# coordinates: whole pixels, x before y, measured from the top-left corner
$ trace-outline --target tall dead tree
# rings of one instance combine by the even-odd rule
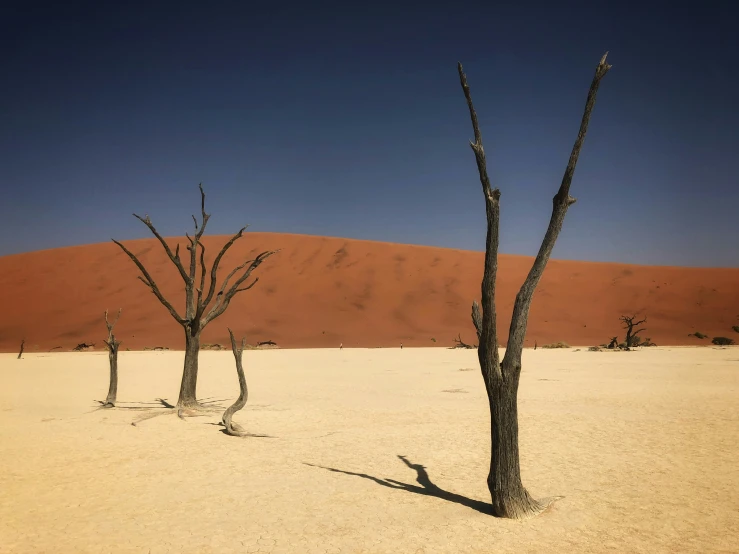
[[[474,153],[485,200],[487,227],[486,252],[481,290],[482,306],[473,301],[472,318],[479,338],[478,357],[488,398],[491,418],[491,461],[487,482],[492,500],[493,512],[496,516],[517,519],[533,516],[547,508],[556,498],[537,501],[532,498],[522,484],[520,474],[518,435],[517,395],[521,370],[521,359],[529,311],[533,295],[554,247],[568,209],[576,200],[568,194],[576,165],[584,139],[600,82],[611,66],[606,63],[607,52],[599,62],[588,95],[578,135],[574,145],[559,189],[553,200],[553,209],[549,225],[534,263],[515,300],[505,355],[501,363],[499,358],[496,323],[495,294],[499,237],[500,190],[492,187],[487,173],[486,160],[477,118],[462,65],[458,63],[458,72],[469,110],[475,138],[470,144]]]
[[[638,333],[647,329],[645,328],[639,328],[635,330],[634,328],[646,322],[647,318],[641,320],[635,321],[637,316],[622,316],[618,319],[624,323],[624,328],[626,331],[626,336],[625,343],[626,347],[638,346]]]
[[[246,342],[246,337],[243,337],[240,347],[237,346],[233,333],[229,327],[229,332],[232,350],[235,360],[240,390],[240,395],[233,405],[226,409],[222,418],[222,424],[224,425],[226,434],[234,436],[245,436],[246,432],[241,426],[232,422],[232,418],[233,414],[240,410],[246,405],[248,397],[248,390],[242,363],[242,357]]]
[[[26,338],[23,338],[20,345],[20,349],[17,359],[21,359],[24,351],[25,339]]]
[[[199,185],[201,197],[201,221],[200,226],[194,214],[195,232],[193,236],[185,234],[189,243],[186,248],[190,253],[188,270],[183,264],[179,254],[179,243],[174,252],[153,225],[148,215],[143,218],[136,214],[132,214],[147,226],[162,245],[170,261],[174,264],[185,284],[185,316],[179,314],[170,301],[165,298],[149,272],[135,255],[119,242],[113,240],[136,265],[142,274],[139,278],[151,291],[185,332],[185,356],[183,373],[177,407],[193,409],[200,408],[196,396],[200,342],[201,333],[208,324],[225,312],[236,294],[250,289],[258,282],[258,278],[243,286],[254,270],[265,260],[278,251],[266,251],[261,253],[252,260],[247,260],[232,270],[225,278],[216,294],[217,274],[221,260],[234,242],[243,236],[246,226],[240,229],[222,248],[216,257],[210,269],[209,284],[206,290],[205,247],[201,240],[210,216],[205,211],[205,194],[201,185]],[[229,281],[238,274],[236,280],[229,286]],[[198,263],[201,269],[198,275]]]
[[[114,327],[121,315],[122,309],[120,309],[115,319],[112,323],[108,320],[108,311],[106,310],[104,316],[108,334],[107,340],[104,340],[108,350],[110,371],[109,390],[105,402],[102,403],[103,407],[114,407],[117,399],[118,372],[117,363],[118,350],[121,342],[116,339],[113,332]]]

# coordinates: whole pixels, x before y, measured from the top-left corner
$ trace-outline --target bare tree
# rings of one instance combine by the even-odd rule
[[[635,330],[633,328],[646,322],[646,317],[641,320],[635,321],[637,316],[622,316],[618,319],[624,323],[624,328],[626,331],[626,335],[625,344],[627,348],[638,346],[638,333],[647,329],[645,328],[639,328]]]
[[[101,403],[103,407],[114,407],[117,399],[118,372],[117,363],[118,350],[121,342],[116,339],[113,332],[114,327],[121,315],[122,309],[120,309],[115,319],[111,324],[108,319],[108,311],[106,310],[104,316],[108,334],[107,340],[103,340],[108,348],[110,371],[109,390],[105,402]]]
[[[455,344],[452,348],[455,349],[473,349],[477,348],[477,345],[468,344],[461,340],[461,334],[458,334],[458,337],[454,338],[453,340]]]
[[[232,330],[228,329],[230,335],[231,345],[235,360],[240,389],[240,395],[233,405],[226,409],[222,418],[222,424],[224,425],[226,434],[241,437],[246,435],[245,430],[240,426],[232,422],[232,417],[234,413],[240,410],[246,405],[248,397],[248,390],[242,363],[242,357],[246,342],[246,337],[243,337],[240,347],[237,346]]]
[[[234,296],[240,292],[251,289],[257,283],[258,277],[245,286],[244,284],[258,266],[277,251],[266,251],[261,253],[252,260],[247,260],[232,270],[226,277],[216,295],[217,274],[221,260],[233,243],[243,236],[246,226],[239,230],[222,248],[216,257],[210,270],[210,282],[206,290],[205,247],[201,240],[210,216],[205,211],[205,194],[201,185],[199,185],[201,196],[201,221],[200,226],[194,214],[195,232],[192,237],[186,234],[190,256],[189,266],[187,271],[180,258],[178,244],[174,252],[153,225],[148,215],[141,217],[136,214],[132,214],[147,226],[161,244],[170,260],[174,264],[185,284],[185,315],[180,315],[171,303],[163,295],[151,275],[138,258],[121,243],[113,240],[136,265],[142,274],[139,278],[152,292],[177,322],[185,330],[185,356],[183,374],[177,408],[197,409],[201,407],[197,401],[196,394],[198,371],[198,360],[201,333],[208,324],[225,312]],[[229,280],[238,274],[236,280],[229,286]],[[198,262],[200,266],[200,271],[198,276]]]
[[[523,486],[520,476],[518,434],[517,395],[521,370],[521,358],[529,311],[534,292],[549,259],[569,207],[576,201],[569,193],[576,165],[584,139],[600,82],[611,66],[606,63],[607,52],[598,63],[589,91],[578,135],[573,148],[559,189],[553,200],[553,209],[549,225],[534,263],[515,300],[506,351],[502,363],[499,359],[496,323],[495,293],[499,239],[500,191],[492,188],[487,172],[486,160],[476,114],[462,65],[458,63],[458,72],[469,110],[475,138],[470,144],[474,153],[485,200],[487,225],[486,251],[482,284],[482,314],[477,303],[473,303],[473,319],[479,338],[478,356],[489,402],[491,418],[491,436],[492,446],[490,468],[487,481],[492,500],[493,512],[496,516],[518,519],[532,516],[546,509],[556,498],[535,501]]]
[[[23,338],[20,345],[20,349],[17,359],[21,359],[24,351],[25,339],[26,338]]]

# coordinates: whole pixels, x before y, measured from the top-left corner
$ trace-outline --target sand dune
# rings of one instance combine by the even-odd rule
[[[525,350],[519,398],[522,479],[534,497],[565,496],[546,514],[522,523],[488,516],[489,420],[480,370],[462,371],[476,366],[476,352],[441,349],[387,349],[247,351],[244,359],[250,390],[249,404],[234,418],[250,432],[270,437],[239,439],[219,433],[219,413],[181,421],[170,414],[130,426],[143,412],[129,409],[90,411],[107,390],[107,356],[103,353],[30,354],[18,361],[12,353],[0,356],[0,552],[17,554],[164,553],[431,553],[731,553],[739,542],[738,402],[739,348],[676,348],[620,352]],[[121,406],[138,407],[161,396],[175,401],[182,368],[182,352],[121,352],[119,398]],[[204,352],[201,357],[200,395],[229,404],[239,393],[231,352]]]
[[[259,268],[260,281],[253,290],[238,295],[227,312],[204,331],[204,342],[227,344],[227,326],[247,335],[250,343],[272,339],[282,347],[366,347],[450,345],[459,332],[468,343],[475,338],[469,315],[471,300],[478,298],[484,253],[457,250],[309,236],[247,232],[222,262],[228,269],[264,249],[283,249]],[[27,338],[27,351],[67,350],[82,342],[101,344],[105,333],[102,311],[125,309],[117,330],[125,348],[134,350],[157,346],[182,349],[184,342],[180,328],[137,277],[137,269],[113,243],[105,243],[0,257],[0,302],[4,312],[0,328],[0,351],[16,352],[21,338]],[[739,269],[656,267],[551,260],[533,300],[526,346],[563,340],[572,345],[598,344],[621,332],[618,316],[636,311],[648,316],[647,336],[659,345],[706,344],[688,335],[696,330],[712,336],[737,336],[730,326],[739,324]],[[154,238],[125,242],[150,269],[161,288],[179,309],[184,303],[181,279]],[[530,257],[501,255],[498,289],[499,329],[505,341],[515,295],[531,264]],[[209,236],[205,241],[209,261],[226,240],[224,236]]]

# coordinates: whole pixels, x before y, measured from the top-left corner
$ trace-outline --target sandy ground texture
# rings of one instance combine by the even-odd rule
[[[479,298],[485,253],[451,249],[302,235],[246,232],[221,261],[221,280],[234,268],[264,250],[282,249],[256,269],[260,280],[254,288],[235,297],[226,313],[203,331],[203,343],[228,344],[227,327],[246,334],[251,342],[274,340],[283,348],[383,347],[411,346],[418,347],[451,346],[458,334],[469,344],[476,337],[470,316],[471,302]],[[625,338],[619,316],[637,313],[648,318],[642,338],[650,338],[658,345],[709,345],[713,336],[731,337],[739,344],[739,334],[731,328],[739,325],[739,268],[704,268],[658,267],[556,260],[550,260],[534,296],[525,344],[531,347],[561,341],[577,346],[602,344],[615,335]],[[106,333],[102,312],[124,310],[115,332],[125,351],[159,346],[184,350],[184,333],[138,277],[138,269],[116,245],[110,242],[0,257],[0,304],[4,308],[0,327],[0,352],[15,353],[24,337],[27,352],[69,351],[80,343],[95,343],[100,350]],[[156,238],[124,242],[149,270],[166,297],[181,311],[184,304],[183,281]],[[526,256],[500,255],[496,292],[499,338],[505,344],[515,297],[534,260]],[[210,264],[229,236],[205,236],[206,264]],[[172,247],[179,241],[182,255],[187,255],[185,237],[167,239]],[[710,337],[702,341],[690,335],[697,331]]]
[[[535,497],[564,496],[547,514],[521,523],[488,516],[486,480],[489,451],[488,409],[474,351],[439,349],[362,349],[246,351],[244,361],[251,393],[247,407],[234,418],[258,437],[234,438],[220,433],[219,413],[183,421],[170,414],[131,425],[132,421],[163,408],[92,410],[107,390],[107,356],[102,353],[29,354],[22,360],[0,354],[0,553],[211,553],[248,552],[341,553],[737,552],[739,534],[739,348],[648,348],[637,352],[609,352],[526,350],[519,398],[523,480]],[[134,408],[161,397],[174,403],[178,391],[182,352],[121,352],[119,401]],[[228,405],[239,393],[231,352],[204,352],[201,356],[200,396]]]

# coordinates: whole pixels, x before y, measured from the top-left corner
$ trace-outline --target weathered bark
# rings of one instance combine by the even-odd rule
[[[255,259],[245,261],[230,272],[223,282],[217,295],[215,293],[219,265],[222,258],[235,241],[242,237],[246,227],[242,228],[225,244],[217,255],[210,270],[210,282],[206,292],[207,270],[205,264],[205,247],[201,240],[210,216],[205,211],[205,194],[200,184],[202,219],[200,225],[193,214],[196,233],[192,236],[185,234],[189,244],[186,248],[190,253],[189,267],[186,269],[181,259],[178,244],[174,252],[153,225],[148,215],[144,217],[133,215],[147,226],[161,244],[170,260],[176,267],[185,284],[185,315],[181,316],[174,307],[164,296],[149,272],[136,256],[118,241],[113,240],[134,263],[141,272],[139,279],[146,285],[175,320],[185,329],[186,341],[185,358],[179,398],[177,408],[198,408],[196,393],[198,370],[198,357],[200,346],[200,334],[209,323],[224,313],[234,296],[240,292],[248,290],[258,282],[258,276],[249,284],[242,286],[261,263],[278,251],[268,251],[260,253]],[[242,272],[231,285],[229,281],[239,272]],[[198,263],[201,270],[198,276]]]
[[[111,324],[108,319],[108,313],[106,309],[105,314],[105,320],[108,333],[108,338],[104,341],[108,349],[110,370],[109,389],[105,402],[103,403],[103,407],[114,407],[117,399],[118,373],[117,359],[119,346],[122,343],[116,339],[113,332],[114,327],[121,315],[122,309],[120,309],[116,318]]]
[[[21,359],[24,351],[25,339],[22,339],[20,346],[20,349],[17,359]]]
[[[183,373],[177,408],[198,408],[198,403],[196,394],[198,374],[198,362],[200,346],[200,332],[193,333],[191,329],[185,328],[185,353]]]
[[[584,139],[600,81],[610,68],[604,55],[598,66],[590,88],[579,132],[559,189],[553,200],[553,210],[549,225],[533,265],[516,298],[513,313],[505,356],[501,363],[498,351],[495,294],[499,237],[500,191],[492,188],[487,171],[485,154],[476,114],[461,62],[458,66],[460,81],[469,109],[475,140],[469,143],[474,153],[485,200],[487,228],[484,271],[481,289],[481,306],[473,301],[472,318],[479,338],[478,357],[488,398],[491,418],[491,461],[487,483],[492,498],[493,512],[496,516],[518,519],[532,516],[544,510],[554,500],[536,501],[528,493],[521,482],[518,443],[517,395],[521,369],[521,359],[529,311],[534,292],[550,256],[568,208],[576,200],[569,195],[570,185]]]
[[[232,418],[233,414],[240,410],[246,405],[248,398],[248,390],[242,363],[242,357],[246,342],[246,337],[242,338],[241,347],[237,346],[233,333],[229,327],[229,332],[232,350],[234,355],[240,390],[240,394],[237,400],[230,407],[226,409],[223,415],[222,420],[226,433],[233,436],[245,436],[247,432],[240,426],[232,422]]]

